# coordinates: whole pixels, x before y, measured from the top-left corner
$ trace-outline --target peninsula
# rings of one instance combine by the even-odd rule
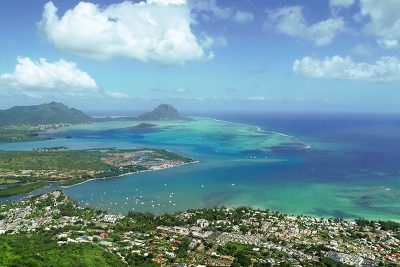
[[[65,186],[83,182],[90,179],[113,177],[121,175],[143,171],[156,170],[172,167],[194,162],[193,159],[187,158],[165,150],[141,148],[135,149],[100,149],[78,150],[69,150],[64,147],[57,147],[55,148],[49,148],[37,149],[34,151],[0,151],[0,190],[0,196],[8,196],[16,194],[27,193],[56,181]]]

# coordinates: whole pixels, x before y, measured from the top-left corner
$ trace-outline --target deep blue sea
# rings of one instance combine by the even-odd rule
[[[103,125],[75,127],[45,134],[56,138],[49,141],[0,145],[0,149],[30,149],[36,147],[63,145],[73,149],[95,147],[128,147],[147,146],[165,148],[198,159],[199,163],[160,171],[135,174],[117,178],[93,181],[65,189],[66,193],[83,205],[101,208],[113,213],[125,213],[131,210],[160,213],[197,208],[219,206],[239,206],[243,205],[295,214],[329,217],[383,219],[400,220],[400,116],[383,114],[277,114],[273,113],[255,114],[202,114],[202,116],[222,120],[200,120],[196,123],[163,125],[158,129],[130,131],[124,130],[128,122]]]

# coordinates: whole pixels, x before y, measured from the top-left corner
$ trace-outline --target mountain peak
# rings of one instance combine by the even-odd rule
[[[163,110],[175,112],[178,112],[172,105],[168,104],[161,104],[157,106],[153,111],[159,110]]]
[[[168,104],[160,104],[154,109],[150,112],[145,113],[140,115],[137,119],[140,120],[180,120],[184,119],[180,116],[178,111],[172,105]]]

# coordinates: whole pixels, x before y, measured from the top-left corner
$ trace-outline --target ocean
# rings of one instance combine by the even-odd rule
[[[186,209],[220,206],[249,206],[292,214],[300,214],[323,217],[362,218],[400,221],[400,116],[381,114],[279,114],[269,113],[223,114],[204,114],[211,119],[197,117],[195,122],[172,123],[164,122],[153,122],[160,126],[155,129],[123,129],[139,122],[113,122],[74,126],[42,134],[56,138],[48,141],[8,144],[1,144],[0,149],[10,149],[14,150],[63,145],[72,149],[99,147],[151,147],[164,148],[197,159],[199,163],[158,171],[127,175],[122,177],[91,181],[63,190],[81,205],[93,207],[124,214],[131,210],[158,213],[181,211]]]

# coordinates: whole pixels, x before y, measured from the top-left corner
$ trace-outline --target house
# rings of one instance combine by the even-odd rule
[[[209,224],[208,220],[202,219],[198,219],[197,221],[197,225],[202,228],[208,227],[209,225]]]
[[[160,264],[164,262],[168,260],[162,257],[157,257],[159,258],[154,258],[153,261],[159,264]]]
[[[109,237],[108,236],[108,233],[106,232],[102,232],[101,234],[100,232],[100,237],[105,238]]]

